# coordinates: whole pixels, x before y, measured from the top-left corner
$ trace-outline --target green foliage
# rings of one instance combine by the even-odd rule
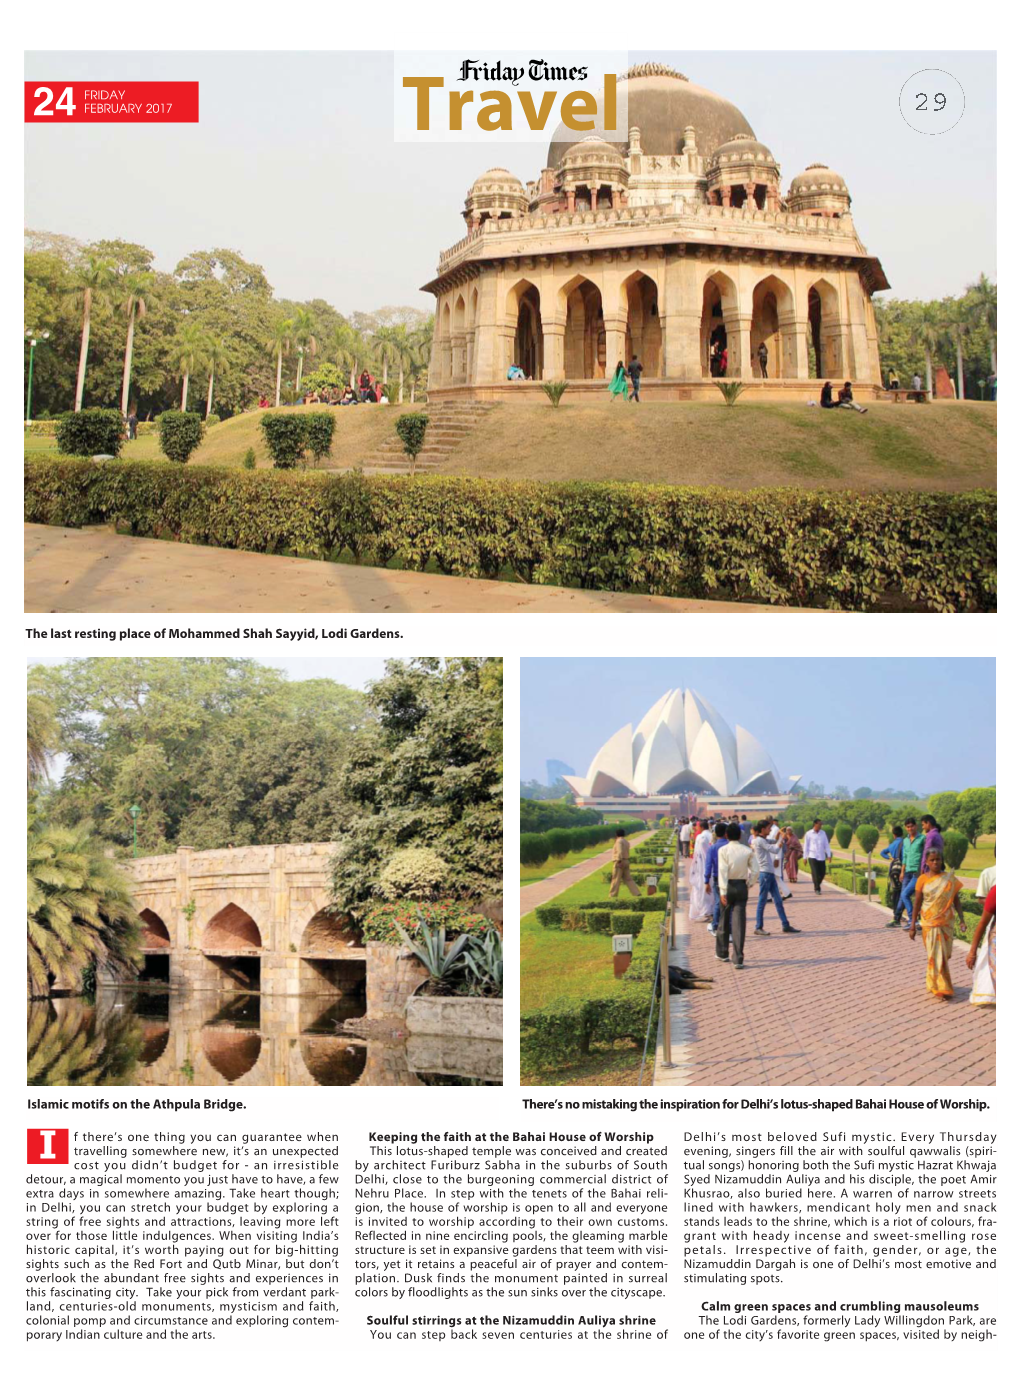
[[[450,871],[447,862],[432,850],[419,847],[407,847],[396,851],[383,869],[379,881],[380,892],[388,899],[414,898],[433,902],[441,891]]]
[[[726,406],[733,407],[745,388],[745,384],[738,380],[716,380],[716,385],[723,397]]]
[[[863,824],[856,829],[856,839],[865,853],[870,855],[879,841],[881,831],[873,825]]]
[[[336,422],[335,414],[326,410],[319,412],[309,412],[301,415],[305,430],[305,446],[311,453],[316,464],[330,455]]]
[[[644,919],[644,914],[640,912],[622,911],[610,913],[612,935],[630,935],[637,936],[642,930]]]
[[[464,955],[465,980],[468,993],[475,996],[502,998],[504,961],[502,939],[494,929],[490,928],[484,936],[468,942]]]
[[[587,932],[594,934],[611,935],[611,912],[598,909],[587,911],[585,919]]]
[[[567,381],[563,380],[556,381],[543,381],[541,384],[542,389],[552,406],[557,407],[568,387]]]
[[[425,847],[442,857],[450,868],[447,895],[461,901],[502,895],[502,660],[488,657],[427,658],[387,661],[385,677],[367,686],[367,700],[374,719],[371,730],[355,733],[336,777],[340,795],[350,813],[340,822],[332,871],[334,900],[340,911],[359,917],[374,900],[380,872],[400,848]]]
[[[834,827],[831,825],[823,824],[822,828],[824,832],[829,840],[831,845],[834,835]]]
[[[246,658],[83,658],[30,670],[30,689],[48,699],[59,723],[65,766],[61,781],[45,795],[46,817],[68,826],[91,820],[103,842],[131,846],[130,805],[139,804],[138,837],[142,853],[164,853],[186,844],[201,848],[330,840],[351,809],[339,789],[339,769],[357,734],[369,721],[364,695],[327,679],[290,681],[279,671]]]
[[[798,840],[802,840],[805,834],[805,825],[798,823],[793,823],[792,827],[795,835]]]
[[[964,862],[969,848],[969,840],[967,835],[955,829],[949,829],[944,832],[943,837],[944,854],[946,866],[954,870],[958,869]]]
[[[602,824],[601,812],[568,805],[563,801],[544,801],[522,798],[520,802],[520,832],[541,832],[554,828],[561,829]]]
[[[27,958],[29,998],[47,997],[54,980],[60,989],[79,988],[88,969],[98,964],[113,972],[120,970],[133,978],[135,970],[133,956],[139,941],[140,926],[127,880],[85,822],[69,827],[43,821],[30,809],[28,833]]]
[[[571,851],[572,844],[571,837],[572,832],[568,829],[549,829],[545,836],[552,856],[557,857],[565,855]]]
[[[959,803],[959,797],[957,793],[952,791],[945,791],[931,795],[928,800],[927,809],[933,814],[941,829],[946,829],[955,822]]]
[[[204,433],[204,425],[200,413],[175,410],[168,410],[160,415],[159,426],[160,449],[168,459],[178,464],[185,464],[200,444]]]
[[[401,930],[413,935],[417,928],[420,917],[424,917],[429,926],[441,928],[447,939],[463,934],[470,937],[483,936],[492,926],[485,916],[471,910],[466,904],[445,899],[437,902],[423,903],[417,900],[404,900],[373,905],[363,916],[360,923],[365,941],[396,945],[401,944]]]
[[[25,520],[71,526],[124,519],[138,535],[329,559],[349,553],[355,560],[460,575],[665,595],[870,610],[890,591],[919,611],[995,610],[996,500],[993,492],[852,494],[768,489],[743,492],[705,488],[603,483],[566,484],[454,478],[365,478],[356,473],[291,478],[212,467],[178,469],[138,462],[93,463],[59,456],[31,455],[25,461]]]
[[[274,466],[280,469],[290,469],[300,464],[306,445],[306,429],[303,414],[275,410],[262,414],[260,428]]]
[[[248,470],[256,470],[256,457],[254,448],[249,447],[244,454],[242,461],[242,468]]]
[[[626,910],[631,910],[645,912],[665,910],[667,899],[664,893],[655,894],[629,898],[625,904]],[[582,904],[579,910],[585,912],[598,909],[610,911],[620,910],[621,905],[619,900],[606,899]]]
[[[536,915],[539,922],[543,927],[560,927],[563,923],[563,917],[564,909],[558,905],[552,903],[539,906],[536,910]]]
[[[849,849],[853,839],[853,829],[847,822],[838,822],[835,827],[835,839],[837,844],[843,849]]]
[[[549,840],[545,835],[534,833],[530,833],[520,836],[520,863],[526,867],[538,867],[548,861],[552,852]]]
[[[403,414],[396,419],[395,430],[402,443],[405,454],[412,460],[412,475],[417,458],[424,445],[429,419],[427,414],[418,412]]]
[[[62,414],[57,421],[55,431],[58,450],[68,456],[89,457],[96,455],[118,456],[126,431],[124,420],[118,410],[95,407]]]
[[[420,916],[416,933],[412,938],[402,927],[400,931],[401,940],[426,969],[431,985],[447,985],[458,970],[463,969],[458,964],[467,946],[468,936],[461,934],[448,947],[445,930],[439,925],[431,926]]]

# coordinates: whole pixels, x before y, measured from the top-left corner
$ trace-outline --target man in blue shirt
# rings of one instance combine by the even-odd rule
[[[917,822],[912,816],[905,821],[905,835],[901,844],[901,853],[903,868],[900,897],[895,906],[892,921],[886,926],[893,927],[901,925],[903,915],[911,913],[916,883],[923,869],[922,858],[924,853],[925,835],[918,831]]]
[[[719,822],[714,827],[714,842],[710,847],[706,857],[705,876],[705,893],[713,897],[713,910],[710,931],[715,934],[722,920],[722,913],[718,877],[718,856],[727,841],[726,836],[727,827],[725,823]]]
[[[889,884],[887,896],[887,905],[895,912],[902,888],[903,868],[903,828],[897,824],[892,830],[893,838],[890,844],[880,852],[881,857],[889,862]]]
[[[751,840],[752,827],[745,814],[741,815],[738,822],[740,830],[740,841],[750,848]]]

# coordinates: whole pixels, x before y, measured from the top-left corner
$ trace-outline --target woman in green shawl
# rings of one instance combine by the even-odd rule
[[[608,386],[612,401],[622,394],[625,398],[628,392],[628,387],[623,360],[619,360],[614,375]]]

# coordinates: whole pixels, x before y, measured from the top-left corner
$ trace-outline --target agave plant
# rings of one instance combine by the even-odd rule
[[[502,941],[495,929],[490,927],[483,939],[475,937],[465,954],[465,965],[470,994],[480,996],[502,998],[503,988],[503,950]]]
[[[461,935],[447,948],[445,930],[440,924],[430,928],[423,917],[419,913],[418,922],[418,935],[413,940],[402,927],[399,934],[407,947],[421,962],[428,973],[430,985],[437,987],[449,985],[455,971],[462,967],[458,966],[469,938],[465,933]]]
[[[746,384],[737,380],[718,380],[716,384],[724,399],[727,406],[732,407],[744,390]]]
[[[559,380],[557,381],[543,381],[541,384],[542,389],[551,403],[554,407],[558,406],[562,397],[567,390],[568,384],[566,380]]]

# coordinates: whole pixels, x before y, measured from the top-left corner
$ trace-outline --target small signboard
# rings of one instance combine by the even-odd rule
[[[632,935],[613,935],[613,954],[628,954],[632,952],[633,940]]]

